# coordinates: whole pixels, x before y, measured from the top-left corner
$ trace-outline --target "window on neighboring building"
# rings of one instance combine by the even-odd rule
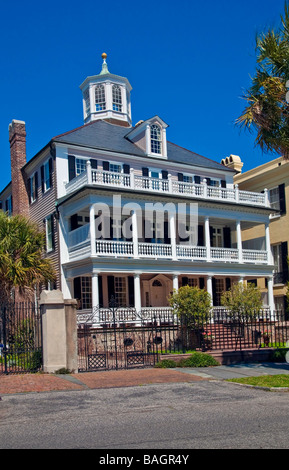
[[[162,144],[161,135],[161,128],[157,125],[153,125],[150,127],[151,133],[151,151],[152,153],[161,154],[161,142]]]
[[[45,221],[46,241],[46,252],[49,252],[53,250],[54,248],[54,232],[53,219],[53,215],[50,215],[46,217]]]
[[[280,210],[280,202],[279,187],[272,188],[274,189],[269,190],[269,197],[271,206],[273,209]]]
[[[121,90],[120,86],[116,85],[113,85],[112,88],[113,111],[121,112],[122,110],[122,101]]]
[[[105,89],[104,85],[100,84],[101,85],[97,85],[95,89],[95,103],[96,111],[101,111],[106,109],[105,90]]]

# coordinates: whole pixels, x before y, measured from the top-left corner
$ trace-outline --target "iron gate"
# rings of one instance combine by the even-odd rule
[[[42,366],[42,337],[40,313],[38,307],[32,303],[22,302],[0,305],[0,374],[37,372]]]
[[[134,309],[130,309],[129,315],[126,307],[126,319],[122,319],[119,307],[112,307],[106,310],[105,316],[101,314],[99,309],[94,309],[93,313],[78,325],[78,350],[79,372],[88,371],[112,370],[149,367],[153,366],[158,362],[161,351],[164,344],[160,326],[158,321],[149,321],[137,315]],[[131,322],[127,322],[127,316],[135,320]],[[176,327],[172,325],[173,330]]]

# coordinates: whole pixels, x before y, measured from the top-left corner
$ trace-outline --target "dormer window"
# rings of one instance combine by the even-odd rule
[[[151,152],[157,154],[161,154],[161,145],[162,141],[161,136],[161,130],[159,126],[154,124],[155,125],[151,125],[150,129],[151,133]]]
[[[96,111],[101,111],[106,109],[105,93],[105,89],[104,85],[100,84],[95,87],[95,105]]]
[[[113,107],[113,111],[122,112],[122,99],[121,90],[120,86],[116,85],[113,85],[112,88],[112,93]]]

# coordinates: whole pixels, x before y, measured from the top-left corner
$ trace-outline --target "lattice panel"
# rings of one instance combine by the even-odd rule
[[[106,368],[106,355],[104,354],[90,354],[92,355],[88,355],[88,369],[93,369]]]

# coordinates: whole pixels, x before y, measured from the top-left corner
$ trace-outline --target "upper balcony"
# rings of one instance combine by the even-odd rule
[[[231,187],[216,187],[208,186],[205,179],[199,184],[186,182],[177,180],[169,174],[167,179],[161,179],[138,175],[132,168],[128,174],[109,171],[105,171],[91,168],[90,161],[87,161],[86,170],[65,185],[66,196],[67,195],[87,185],[92,185],[99,188],[106,187],[138,191],[144,192],[152,194],[177,195],[195,199],[217,201],[241,204],[266,208],[270,208],[268,193],[266,189],[261,193],[239,190],[238,185]]]

